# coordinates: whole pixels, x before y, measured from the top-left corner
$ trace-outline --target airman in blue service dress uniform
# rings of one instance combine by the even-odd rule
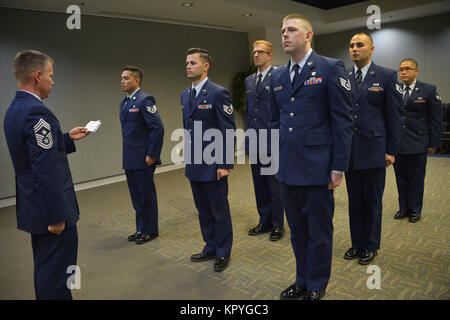
[[[281,32],[283,48],[291,57],[290,61],[272,72],[271,92],[272,96],[272,127],[280,129],[279,173],[275,176],[280,181],[282,202],[291,232],[291,241],[296,260],[296,282],[281,293],[280,298],[284,300],[304,299],[311,300],[319,300],[325,293],[331,272],[334,204],[333,189],[340,185],[343,179],[343,171],[347,170],[351,144],[352,130],[350,86],[343,62],[316,54],[311,48],[313,33],[311,24],[306,17],[292,13],[284,18]]]
[[[154,97],[143,92],[140,88],[143,75],[141,70],[137,67],[127,65],[122,72],[121,79],[122,90],[128,94],[120,104],[119,115],[122,128],[123,148],[123,167],[125,171],[130,194],[136,214],[136,233],[128,236],[128,241],[133,241],[137,244],[142,244],[154,239],[159,236],[158,223],[158,211],[157,196],[154,181],[154,173],[157,164],[161,164],[160,157],[163,141],[164,130],[162,121],[159,115]]]
[[[199,214],[199,220],[203,239],[206,244],[201,252],[191,256],[191,261],[198,262],[215,259],[214,271],[220,272],[226,269],[229,264],[233,237],[230,210],[228,200],[228,182],[227,177],[234,164],[234,149],[230,150],[233,154],[228,155],[226,146],[227,142],[226,129],[233,129],[232,140],[234,137],[235,123],[231,97],[228,90],[210,81],[207,76],[211,61],[211,58],[207,50],[199,48],[192,48],[187,51],[186,66],[188,79],[192,81],[192,86],[186,89],[181,95],[181,101],[184,127],[186,131],[184,152],[186,165],[185,176],[189,179],[193,194],[194,202]],[[219,131],[223,139],[223,150],[215,150],[216,160],[206,162],[203,156],[205,151],[214,141],[202,141],[203,134],[210,129]],[[196,137],[200,137],[200,141],[196,141]],[[190,152],[190,157],[186,156]],[[231,161],[226,160],[231,157]]]
[[[15,173],[16,185],[16,204],[18,229],[22,230],[31,234],[34,264],[34,282],[36,299],[65,299],[72,299],[71,292],[67,285],[69,266],[75,266],[77,261],[78,239],[76,224],[79,218],[79,210],[67,157],[67,154],[76,150],[73,140],[83,139],[89,132],[83,127],[76,127],[66,134],[62,134],[60,125],[54,113],[43,104],[41,100],[49,97],[53,84],[53,60],[45,54],[32,50],[19,52],[14,59],[14,71],[18,84],[18,90],[4,118],[4,130]]]
[[[279,184],[274,175],[265,175],[261,173],[261,168],[268,165],[262,163],[259,154],[260,143],[265,141],[267,154],[262,155],[267,157],[270,153],[270,145],[271,139],[270,132],[271,126],[270,89],[271,75],[273,68],[270,64],[273,54],[273,46],[269,41],[259,40],[254,42],[254,47],[253,52],[255,65],[259,70],[245,79],[246,99],[247,106],[246,110],[245,119],[246,130],[255,130],[257,140],[253,141],[246,139],[246,152],[255,152],[256,163],[252,163],[252,157],[250,157],[253,182],[257,208],[260,218],[257,226],[249,230],[248,235],[259,235],[267,232],[271,232],[269,240],[274,241],[281,239],[284,233],[284,215],[281,200]],[[267,139],[261,142],[260,130],[267,130]],[[250,142],[255,144],[254,151],[250,150],[249,145]]]
[[[386,167],[394,163],[400,140],[402,121],[401,96],[401,88],[397,81],[396,71],[378,66],[371,61],[371,55],[374,49],[371,37],[363,32],[354,35],[350,41],[349,54],[355,65],[348,70],[352,88],[354,129],[349,169],[346,173],[346,183],[349,202],[349,215],[352,246],[344,255],[346,260],[358,259],[358,263],[364,265],[371,263],[374,259],[380,246],[382,215],[382,199],[385,185]]]
[[[442,129],[443,110],[441,100],[434,85],[422,82],[417,80],[418,70],[417,62],[411,58],[407,58],[400,63],[399,74],[400,78],[403,83],[403,106],[405,114],[405,121],[402,128],[402,136],[400,146],[394,167],[395,171],[398,194],[399,210],[393,218],[400,219],[408,217],[409,222],[416,222],[420,219],[423,205],[424,186],[427,158],[427,154],[433,154],[440,145]]]

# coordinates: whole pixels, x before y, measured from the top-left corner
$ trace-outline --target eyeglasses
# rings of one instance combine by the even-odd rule
[[[400,68],[399,67],[398,72],[409,71],[414,70],[417,68],[404,67],[406,68]]]
[[[253,54],[254,56],[257,52],[258,55],[260,55],[264,53],[268,53],[268,52],[261,50],[255,50],[254,52],[253,50]]]

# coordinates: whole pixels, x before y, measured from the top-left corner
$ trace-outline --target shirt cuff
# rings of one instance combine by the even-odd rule
[[[332,170],[332,173],[340,175],[343,175],[344,171]]]

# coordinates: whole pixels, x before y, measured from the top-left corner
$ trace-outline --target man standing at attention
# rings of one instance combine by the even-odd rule
[[[142,83],[143,73],[138,67],[128,66],[123,69],[121,76],[121,89],[128,94],[120,103],[119,116],[122,128],[123,148],[123,167],[125,171],[130,194],[136,214],[136,233],[128,236],[128,241],[133,241],[137,244],[143,244],[158,237],[158,208],[156,190],[154,182],[154,174],[156,165],[161,163],[160,156],[163,143],[164,128],[158,112],[154,97],[143,92],[140,88]]]
[[[380,247],[382,218],[382,200],[385,186],[386,168],[394,163],[400,140],[402,121],[401,96],[401,88],[397,81],[397,76],[394,70],[384,68],[375,64],[371,60],[371,56],[374,51],[372,39],[367,33],[357,33],[351,39],[349,45],[349,53],[354,65],[348,72],[352,85],[354,129],[349,169],[346,173],[346,183],[349,202],[349,210],[350,230],[352,245],[344,255],[344,259],[350,260],[357,259],[359,264],[366,265],[373,261]]]
[[[262,40],[254,41],[253,48],[253,54],[255,66],[259,69],[256,73],[251,75],[245,79],[246,99],[247,106],[245,118],[246,130],[251,129],[255,130],[257,139],[250,142],[255,144],[253,149],[249,147],[246,140],[246,152],[256,152],[256,163],[251,163],[251,168],[257,208],[260,218],[257,226],[249,230],[248,235],[257,235],[270,232],[270,241],[276,241],[281,239],[284,233],[284,215],[281,200],[279,184],[274,175],[261,175],[261,169],[266,164],[262,164],[259,155],[260,143],[265,142],[267,147],[263,152],[271,152],[270,145],[271,140],[270,135],[271,108],[270,107],[270,93],[271,73],[274,69],[271,65],[271,61],[273,54],[273,47],[272,43]],[[260,129],[266,130],[267,134],[267,139],[260,141]]]
[[[76,150],[73,140],[80,140],[89,134],[87,128],[77,127],[62,135],[60,124],[53,112],[41,102],[49,96],[53,85],[53,59],[39,51],[27,50],[17,54],[13,63],[14,73],[18,83],[18,88],[15,97],[6,113],[4,121],[4,130],[16,177],[16,204],[18,229],[22,230],[31,234],[34,264],[34,282],[36,299],[65,300],[72,300],[71,290],[67,287],[68,267],[77,265],[78,238],[76,224],[79,218],[79,210],[68,161],[67,154]]]
[[[208,73],[211,63],[211,57],[207,49],[192,48],[187,51],[186,64],[187,77],[193,83],[181,95],[181,100],[184,128],[187,132],[184,143],[184,153],[186,166],[185,175],[189,179],[195,204],[198,211],[201,230],[205,246],[201,252],[191,256],[191,262],[200,262],[215,259],[214,271],[220,272],[226,269],[229,264],[233,237],[230,210],[228,200],[228,176],[234,165],[234,153],[231,157],[232,162],[227,164],[226,129],[236,130],[231,96],[228,90],[214,83],[208,79]],[[222,138],[223,150],[215,150],[217,158],[211,162],[203,158],[204,152],[215,141],[203,141],[203,133],[209,129],[218,130]]]
[[[333,190],[343,182],[343,171],[347,170],[351,143],[352,129],[350,86],[343,62],[316,54],[311,47],[313,31],[310,21],[302,15],[290,14],[284,18],[281,31],[283,49],[291,57],[287,64],[275,69],[272,73],[271,93],[272,97],[272,127],[280,129],[280,138],[279,171],[276,177],[280,181],[282,202],[291,232],[291,241],[296,260],[296,282],[281,293],[281,299],[288,300],[304,299],[317,300],[324,296],[331,273],[334,202]]]
[[[408,217],[408,221],[415,223],[420,219],[422,210],[424,190],[424,184],[427,158],[427,154],[433,154],[440,145],[442,130],[443,109],[440,98],[434,85],[422,82],[417,80],[418,71],[419,73],[417,62],[411,58],[407,58],[400,63],[399,74],[400,78],[403,83],[403,106],[405,114],[405,122],[402,128],[402,137],[396,161],[394,164],[398,194],[399,206],[399,210],[393,218],[400,219]]]

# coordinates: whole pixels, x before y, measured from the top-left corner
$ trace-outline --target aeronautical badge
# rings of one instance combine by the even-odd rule
[[[223,104],[223,108],[224,112],[225,112],[230,115],[233,113],[233,107],[231,103],[230,106],[224,105]]]
[[[395,84],[396,90],[401,94],[403,94],[403,89],[402,88],[399,84]]]
[[[157,110],[157,109],[156,105],[152,105],[154,106],[147,106],[146,108],[148,112],[154,114]]]
[[[350,91],[351,89],[351,87],[350,80],[346,80],[346,79],[340,77],[340,82],[341,86],[343,86],[346,90]]]
[[[37,145],[43,148],[44,149],[49,149],[52,147],[53,143],[51,132],[51,125],[41,118],[34,127],[35,137],[36,137]]]

